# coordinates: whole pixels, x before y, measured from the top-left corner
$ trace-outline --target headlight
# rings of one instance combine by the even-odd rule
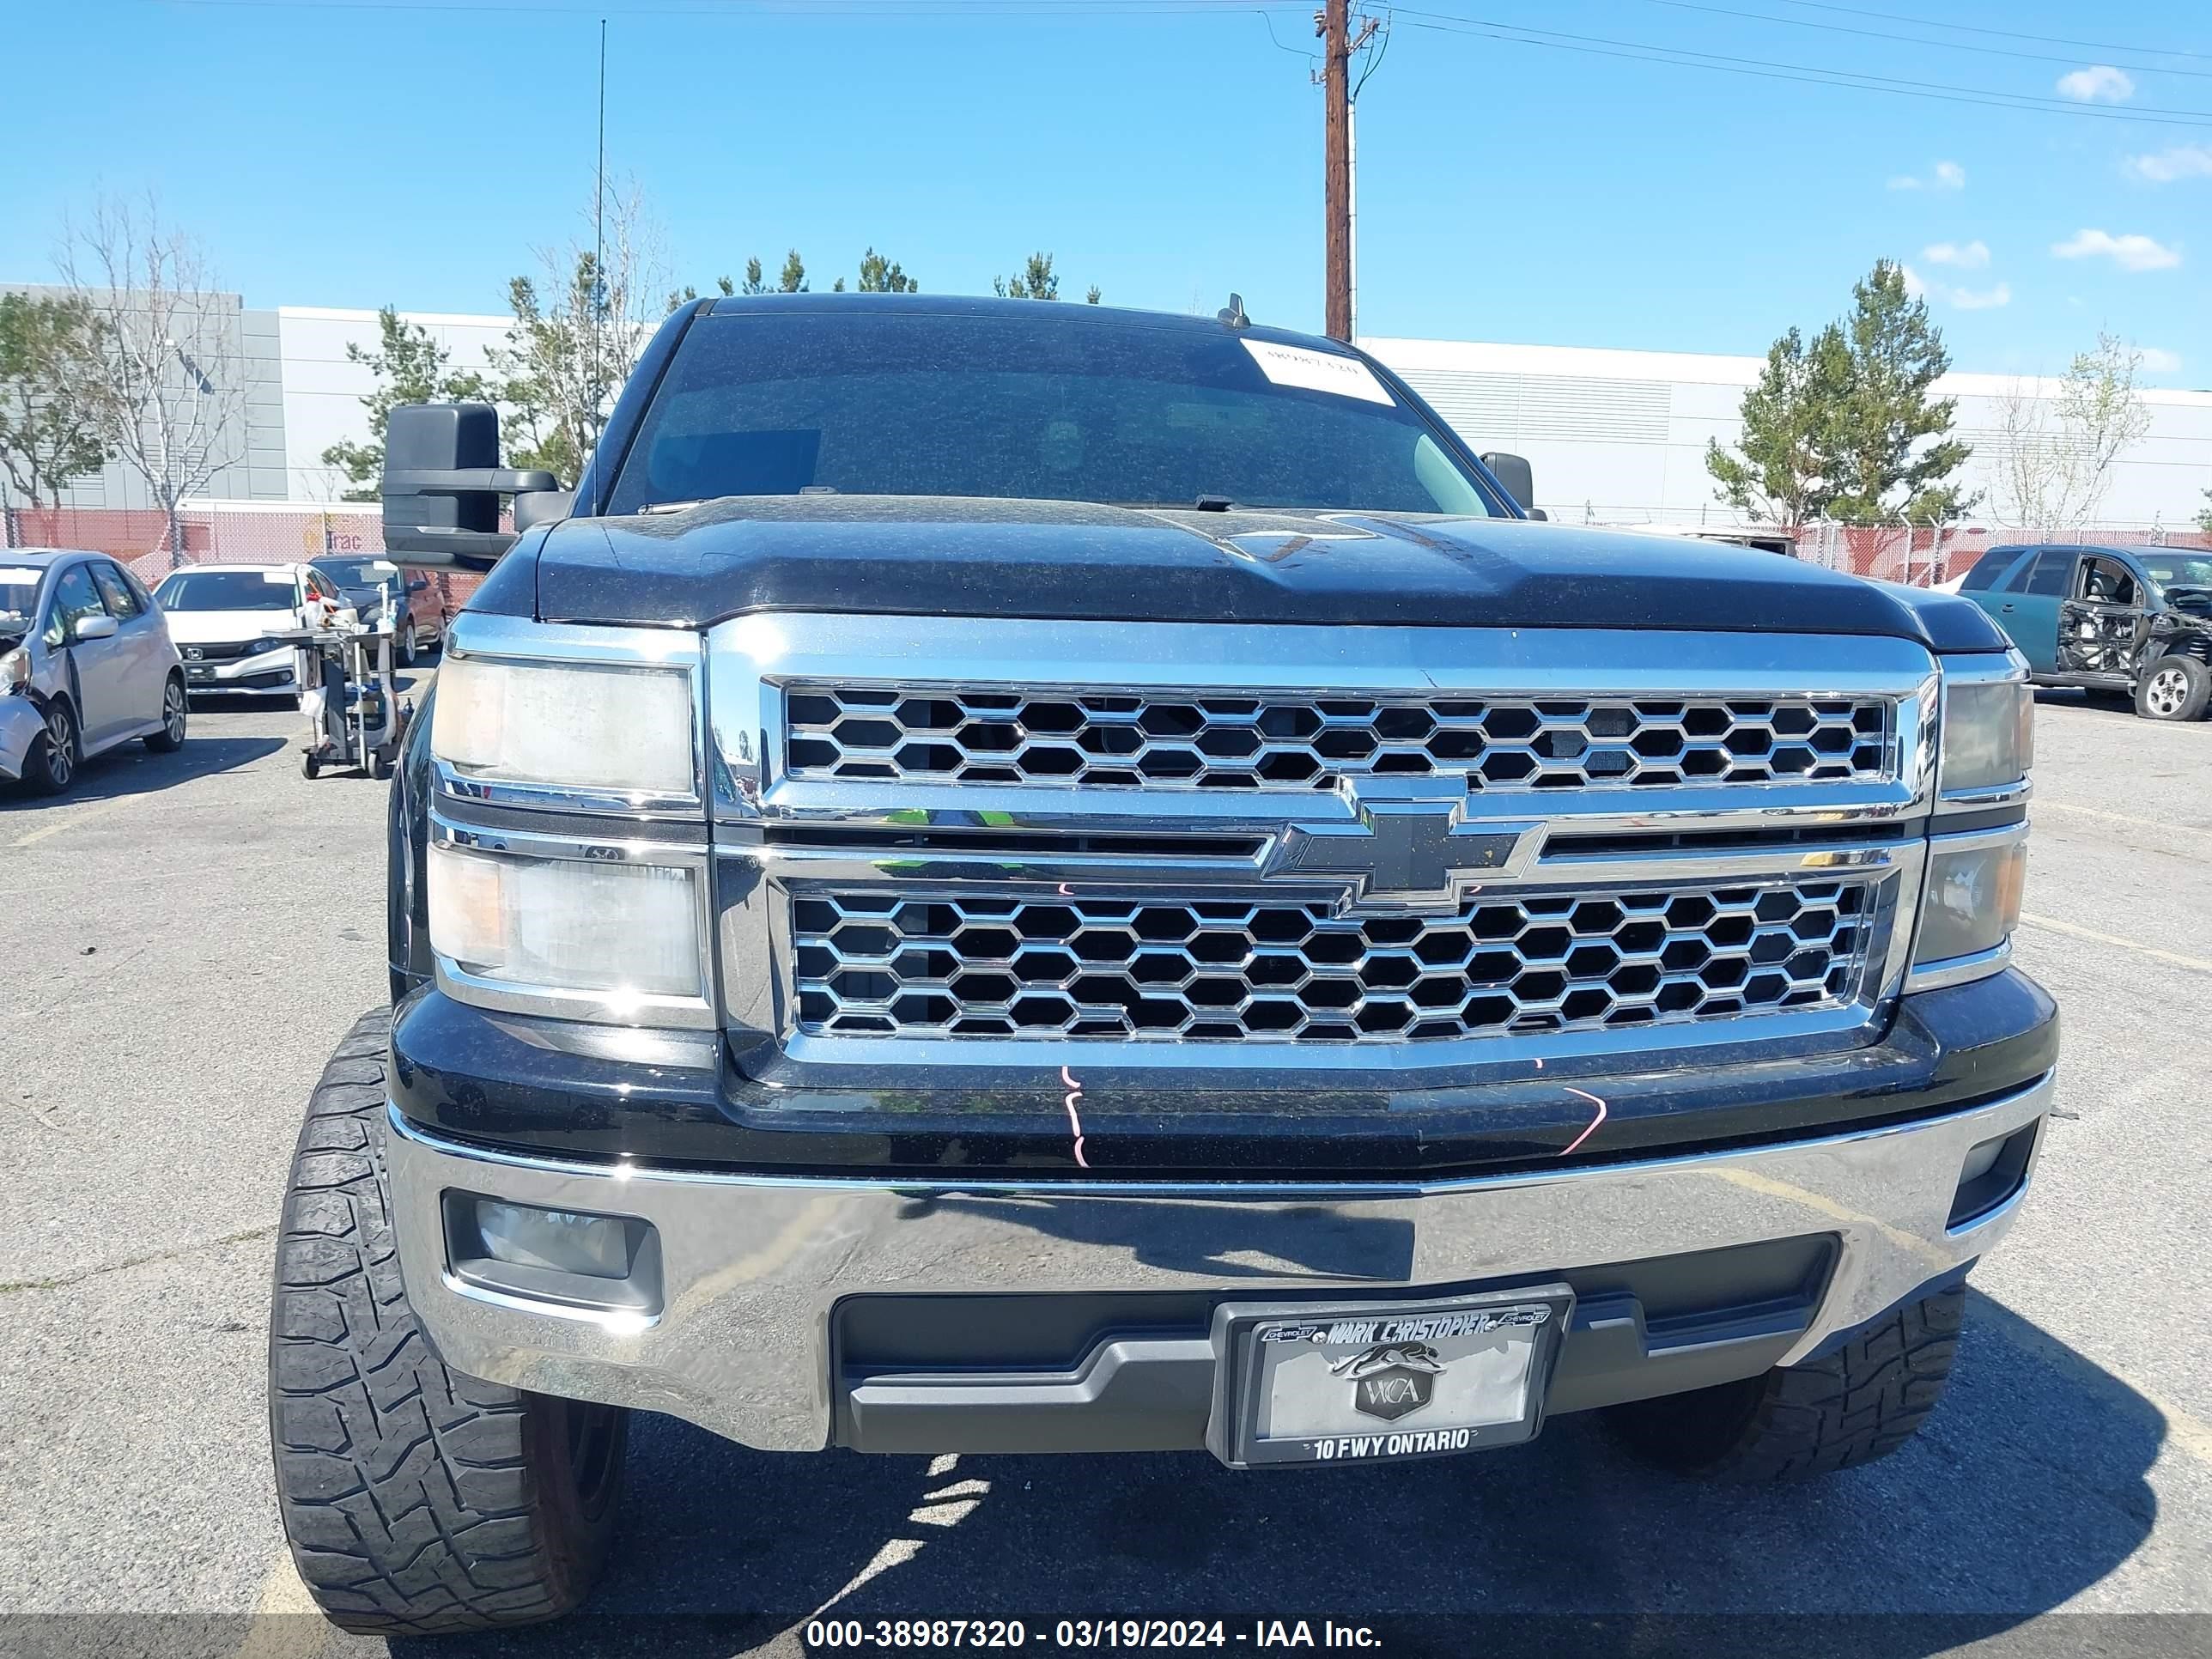
[[[1945,963],[1995,951],[2007,941],[2019,922],[2027,863],[2026,828],[2017,824],[1999,831],[1950,837],[1939,836],[1933,841],[1915,958],[1916,969]]]
[[[605,793],[633,799],[695,797],[694,719],[690,675],[683,670],[562,664],[556,667],[454,656],[441,669],[434,706],[431,751],[465,778]]]
[[[697,998],[703,995],[696,872],[688,867],[482,853],[440,843],[428,848],[426,896],[432,949],[471,977],[532,989],[597,994],[617,1014],[632,1000],[647,997]]]
[[[1945,681],[1939,787],[1945,795],[1997,788],[2021,781],[2033,767],[2033,690],[2025,677],[2025,663],[2018,663],[2018,678]]]
[[[285,642],[276,639],[263,637],[251,641],[247,647],[247,654],[258,655],[281,648]]]
[[[22,691],[28,686],[32,672],[28,646],[25,643],[0,653],[0,695]]]

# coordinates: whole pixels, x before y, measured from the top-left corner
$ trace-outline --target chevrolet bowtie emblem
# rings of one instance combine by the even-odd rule
[[[1467,821],[1464,786],[1453,793],[1382,796],[1375,780],[1362,780],[1345,790],[1358,815],[1356,822],[1291,826],[1279,836],[1264,872],[1272,878],[1340,878],[1348,883],[1346,909],[1428,911],[1453,911],[1486,874],[1500,875],[1519,862],[1515,856],[1536,827],[1532,823]]]

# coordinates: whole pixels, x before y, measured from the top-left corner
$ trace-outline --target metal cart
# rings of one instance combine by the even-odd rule
[[[309,720],[301,762],[303,775],[313,780],[324,769],[359,769],[375,780],[389,777],[414,711],[411,702],[398,697],[392,667],[393,637],[389,623],[376,626],[336,622],[301,631],[300,647],[304,660],[302,708]]]

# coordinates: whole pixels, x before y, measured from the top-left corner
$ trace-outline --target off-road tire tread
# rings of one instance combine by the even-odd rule
[[[451,1372],[431,1351],[410,1310],[400,1271],[379,1149],[390,1015],[381,1009],[362,1018],[338,1046],[314,1091],[296,1150],[280,1224],[270,1352],[271,1431],[280,1510],[299,1574],[327,1617],[348,1630],[398,1635],[446,1633],[538,1622],[567,1613],[586,1594],[605,1547],[606,1526],[586,1523],[549,1491],[532,1449],[561,1407],[556,1402]]]
[[[1670,1468],[1717,1480],[1741,1483],[1787,1482],[1811,1479],[1883,1458],[1908,1443],[1940,1402],[1955,1362],[1966,1298],[1962,1286],[1905,1304],[1828,1356],[1792,1367],[1777,1368],[1747,1382],[1616,1408],[1613,1423],[1637,1449]]]

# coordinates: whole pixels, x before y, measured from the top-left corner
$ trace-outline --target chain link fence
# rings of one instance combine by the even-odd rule
[[[375,504],[205,501],[181,509],[184,545],[180,557],[169,549],[167,518],[158,511],[74,507],[4,509],[4,546],[65,546],[105,552],[129,562],[149,585],[183,563],[297,562],[331,554],[373,556],[384,552],[380,509]],[[1863,576],[1918,586],[1935,586],[1960,578],[1990,547],[2046,541],[2127,547],[2149,545],[2212,548],[2212,535],[2139,527],[2070,527],[2062,531],[2008,527],[1869,528],[1816,523],[1800,531],[1797,556],[1808,562]],[[474,574],[437,573],[431,578],[447,613],[459,607],[481,580]]]
[[[63,547],[103,552],[129,565],[151,586],[174,568],[185,564],[299,562],[330,555],[373,556],[384,553],[380,508],[374,503],[322,503],[202,501],[180,507],[183,548],[172,550],[167,516],[157,510],[76,507],[6,507],[1,545],[8,547]],[[471,573],[428,572],[446,615],[458,609],[482,580]]]
[[[1806,562],[1866,577],[1916,586],[1936,586],[1961,578],[1989,548],[2044,543],[2122,547],[2157,546],[2212,548],[2212,536],[2194,530],[2184,532],[2154,528],[2075,526],[2057,529],[2002,526],[1859,527],[1822,523],[1806,526],[1798,533],[1797,556]]]

